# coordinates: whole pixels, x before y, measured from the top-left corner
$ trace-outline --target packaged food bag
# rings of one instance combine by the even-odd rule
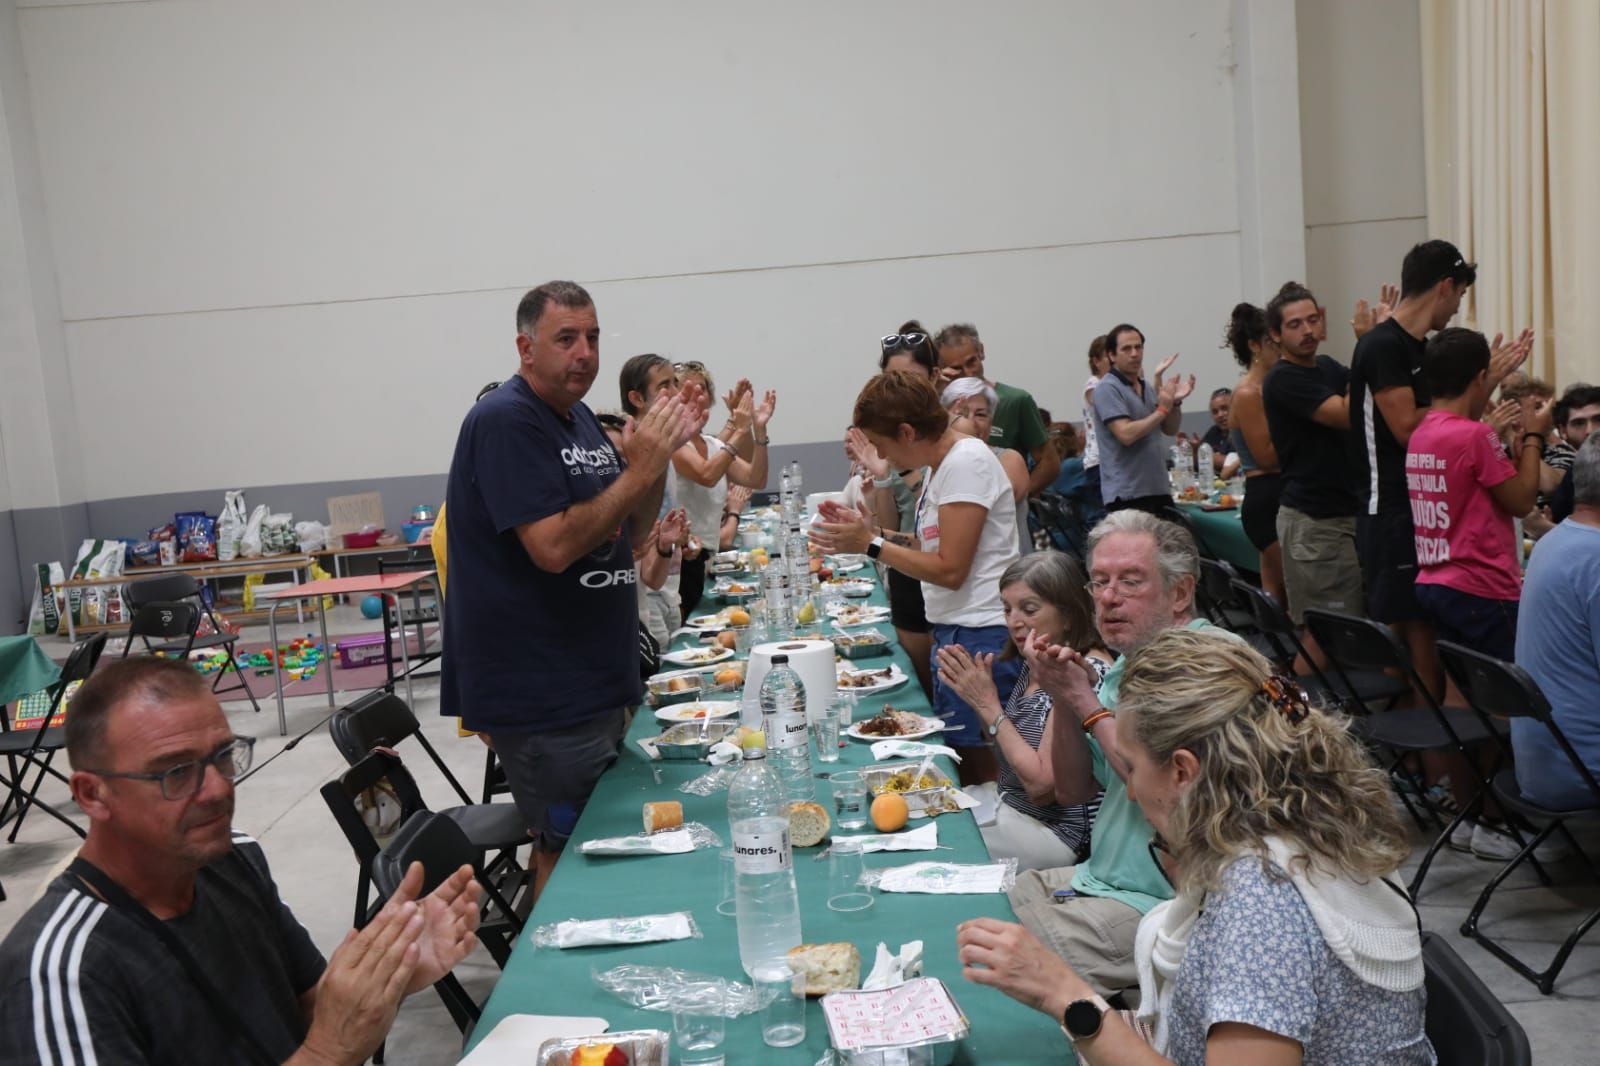
[[[296,522],[294,526],[299,552],[316,552],[330,546],[330,527],[317,521]]]
[[[123,571],[124,547],[121,541],[90,539],[82,542],[70,574],[73,579],[112,577],[119,576]],[[66,602],[74,625],[98,625],[107,621],[106,612],[108,593],[114,589],[112,585],[84,588],[70,588]],[[120,595],[117,595],[118,609],[120,614]]]
[[[178,563],[178,547],[177,530],[175,524],[170,523],[151,529],[148,534],[149,540],[157,545],[156,565],[169,566]]]
[[[180,560],[185,563],[213,561],[217,559],[215,518],[202,512],[184,512],[175,515]]]
[[[64,591],[59,587],[65,576],[62,564],[57,562],[37,564],[35,590],[29,616],[28,633],[33,636],[52,635],[59,631],[61,617],[66,605]]]
[[[298,543],[294,529],[293,517],[291,513],[278,513],[268,515],[262,526],[262,556],[271,556],[289,553],[295,551]]]
[[[259,558],[263,553],[262,527],[269,513],[267,505],[258,505],[251,514],[242,534],[238,553],[241,558]]]
[[[248,520],[243,490],[231,490],[226,492],[224,506],[216,521],[217,557],[219,561],[230,561],[237,557],[240,545]]]

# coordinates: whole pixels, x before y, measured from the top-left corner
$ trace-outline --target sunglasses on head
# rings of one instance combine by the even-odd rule
[[[902,350],[908,350],[922,347],[929,341],[926,334],[919,332],[913,332],[904,334],[893,334],[884,336],[880,341],[882,352],[886,355]]]
[[[695,360],[680,361],[673,364],[675,371],[681,373],[705,373],[706,367],[702,362]]]

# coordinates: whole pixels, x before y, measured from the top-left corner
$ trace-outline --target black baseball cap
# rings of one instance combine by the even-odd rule
[[[1443,240],[1431,240],[1417,244],[1407,253],[1402,266],[1402,297],[1416,295],[1431,289],[1441,281],[1449,279],[1464,287],[1473,284],[1476,279],[1477,264],[1468,262],[1453,243]]]

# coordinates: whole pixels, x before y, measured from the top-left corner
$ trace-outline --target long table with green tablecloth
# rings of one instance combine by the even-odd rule
[[[1260,570],[1259,553],[1243,530],[1239,507],[1208,511],[1198,504],[1179,501],[1179,508],[1191,524],[1202,551],[1231,564],[1236,568],[1254,573]]]
[[[681,855],[599,858],[579,854],[576,845],[584,840],[640,833],[642,803],[681,800],[686,820],[706,824],[728,842],[727,792],[697,798],[676,788],[708,769],[699,762],[649,761],[635,742],[660,731],[648,707],[637,714],[619,760],[601,779],[521,938],[485,1008],[472,1043],[489,1033],[502,1018],[515,1013],[604,1017],[613,1031],[646,1028],[671,1030],[671,1014],[634,1009],[601,988],[590,975],[621,964],[669,966],[748,982],[739,963],[735,918],[718,915],[719,859],[715,848]],[[796,849],[795,861],[805,943],[849,941],[860,949],[864,977],[880,940],[894,950],[913,939],[924,941],[924,974],[944,980],[971,1023],[971,1035],[958,1047],[955,1062],[993,1064],[1059,1063],[1072,1060],[1064,1039],[1053,1021],[996,991],[963,981],[956,955],[955,932],[960,921],[981,916],[1015,920],[1005,895],[939,895],[875,893],[875,905],[861,912],[839,913],[827,909],[827,863],[813,860],[820,849]],[[691,911],[703,937],[663,943],[561,950],[535,948],[528,937],[535,927],[569,918],[589,919],[681,911]],[[807,1036],[799,1046],[777,1050],[763,1044],[758,1014],[729,1020],[724,1048],[729,1062],[815,1063],[829,1045],[820,1005],[814,1000],[807,1007]],[[972,813],[963,810],[938,817],[939,844],[952,850],[868,854],[864,859],[869,870],[919,861],[984,862],[989,858]],[[860,698],[855,718],[868,718],[888,702],[903,710],[930,712],[904,651],[895,645],[892,658],[912,680],[894,691]],[[813,766],[816,771],[864,766],[872,762],[869,744],[851,740],[837,763]],[[817,780],[817,801],[832,812],[828,782]],[[881,585],[867,602],[886,603]],[[874,627],[892,638],[893,630],[886,621]],[[954,766],[941,759],[942,768],[954,778]]]

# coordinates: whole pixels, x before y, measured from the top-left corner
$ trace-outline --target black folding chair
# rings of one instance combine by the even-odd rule
[[[1567,827],[1567,822],[1600,820],[1600,783],[1560,729],[1547,698],[1525,669],[1447,641],[1439,641],[1438,649],[1445,668],[1472,708],[1481,718],[1526,718],[1541,723],[1593,798],[1592,805],[1570,810],[1555,810],[1533,802],[1523,793],[1513,769],[1504,769],[1492,777],[1488,786],[1508,816],[1508,825],[1518,820],[1534,830],[1531,839],[1490,879],[1461,927],[1462,934],[1473,939],[1548,995],[1576,944],[1600,918],[1600,908],[1589,913],[1565,939],[1547,969],[1537,972],[1479,930],[1479,920],[1495,889],[1526,859],[1538,866],[1534,850],[1554,833],[1560,833],[1582,860],[1591,878],[1600,883],[1600,872]],[[1537,769],[1524,765],[1525,772]]]
[[[1046,491],[1028,499],[1028,510],[1033,521],[1048,537],[1055,548],[1073,556],[1081,562],[1085,555],[1089,529],[1079,512],[1075,501],[1056,493]]]
[[[525,821],[514,803],[474,803],[421,731],[420,723],[399,696],[378,689],[338,711],[329,722],[330,737],[346,761],[353,767],[375,750],[391,750],[410,737],[420,744],[463,802],[440,812],[456,821],[477,848],[498,853],[486,871],[506,885],[512,894],[532,880],[528,871],[516,859],[517,848],[530,842]],[[414,795],[402,796],[407,814],[427,807],[409,772],[405,776]]]
[[[8,775],[0,779],[7,789],[7,796],[0,808],[0,825],[15,820],[7,840],[14,843],[29,807],[37,806],[83,837],[86,831],[53,806],[38,799],[37,794],[47,774],[66,785],[68,778],[51,765],[54,757],[65,745],[65,726],[50,726],[72,686],[87,679],[94,669],[107,641],[106,633],[98,633],[74,645],[62,667],[58,680],[49,687],[50,699],[49,708],[37,729],[0,732],[0,753],[6,757]],[[35,772],[30,786],[27,780],[30,768]]]
[[[146,654],[159,652],[172,657],[187,658],[191,651],[215,649],[225,651],[231,665],[237,662],[236,646],[239,639],[238,634],[227,631],[205,596],[201,582],[182,573],[131,582],[125,587],[124,598],[132,612],[130,629],[121,657],[128,657],[135,636],[142,638]],[[261,708],[248,682],[247,671],[231,667],[216,671],[211,689],[218,695],[242,689],[258,714]],[[177,619],[162,615],[142,621],[139,616],[150,608],[170,609],[171,604],[186,604],[194,609],[194,618],[185,628],[172,625]],[[209,620],[213,632],[205,635],[198,635],[201,618]],[[230,673],[235,675],[238,684],[225,688],[220,687],[223,677]],[[152,637],[162,642],[152,645]]]
[[[1426,997],[1425,1031],[1441,1066],[1531,1066],[1533,1059],[1526,1033],[1512,1015],[1442,937],[1433,933],[1422,933]]]
[[[1331,672],[1348,692],[1357,676],[1388,676],[1406,693],[1420,693],[1424,698],[1424,706],[1400,708],[1390,706],[1356,719],[1358,729],[1368,742],[1393,754],[1389,772],[1405,775],[1437,828],[1443,820],[1426,797],[1426,784],[1406,767],[1407,756],[1433,750],[1459,752],[1467,766],[1477,766],[1469,745],[1493,744],[1497,762],[1505,756],[1499,734],[1489,722],[1468,708],[1442,707],[1417,674],[1407,651],[1389,627],[1369,619],[1309,608],[1305,613],[1306,626],[1329,660]],[[1487,773],[1474,782],[1472,798],[1449,819],[1427,850],[1408,888],[1415,899],[1438,850],[1447,844],[1454,829],[1482,808],[1487,792]],[[1425,824],[1403,789],[1397,793],[1420,827]],[[1368,699],[1359,700],[1363,710],[1371,709]]]

